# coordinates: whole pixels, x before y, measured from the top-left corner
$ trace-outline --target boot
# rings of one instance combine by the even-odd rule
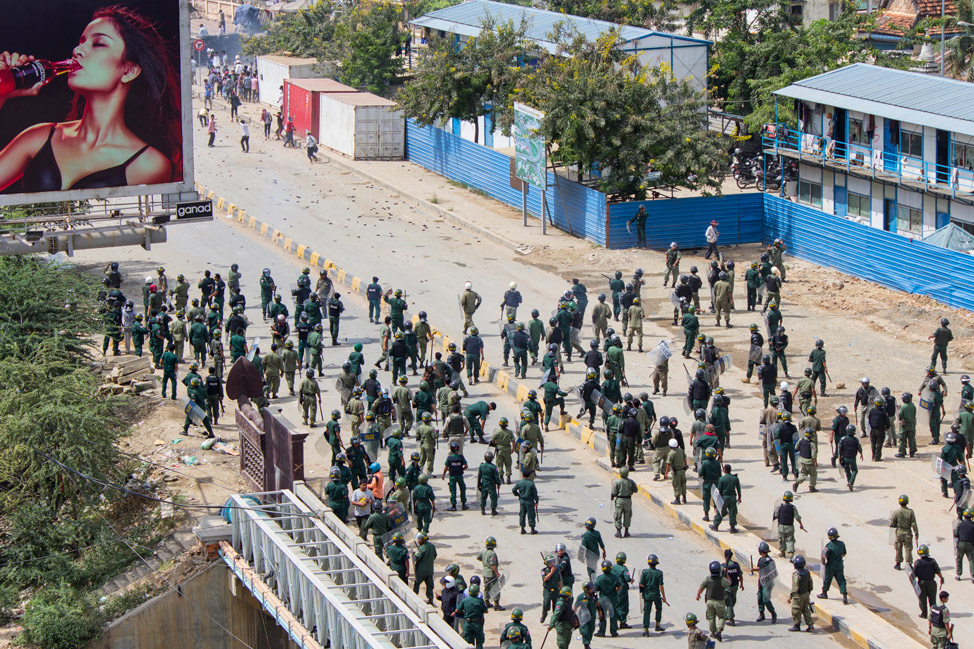
[[[648,628],[644,627],[642,634],[643,637],[648,637],[649,635],[649,633]]]
[[[498,515],[496,508],[492,508],[491,511],[491,516],[495,516]]]
[[[520,533],[521,535],[525,535],[526,533],[526,531],[524,527],[521,527],[520,529]]]
[[[534,535],[538,534],[536,528],[532,527],[530,533],[530,534]]]
[[[847,594],[843,594],[843,603],[844,605],[848,605],[849,603]]]
[[[461,509],[465,511],[469,509],[468,505],[466,503],[462,503],[461,508]]]
[[[621,529],[617,529],[614,535],[617,538],[622,538],[622,534]]]
[[[448,509],[448,511],[452,511],[453,512],[457,511],[456,505],[451,505]]]
[[[500,606],[499,601],[495,601],[493,608],[497,611],[504,611],[506,607]]]
[[[813,632],[813,625],[808,625],[806,629],[804,630],[807,632]]]
[[[896,562],[894,565],[894,569],[897,570],[902,570],[901,563],[902,562]]]
[[[756,622],[759,622],[767,620],[766,619],[765,615],[763,611],[762,610],[759,614],[759,616],[756,620]]]
[[[819,599],[828,599],[828,597],[827,593],[823,592],[822,592],[817,595],[818,600]]]
[[[738,528],[734,527],[736,526],[731,526],[729,530],[729,531],[731,534],[735,534],[739,532]]]
[[[686,495],[683,495],[682,498],[682,504],[687,504],[687,499]]]
[[[630,535],[629,529],[628,527],[624,529],[624,533],[623,536],[628,538]]]
[[[771,622],[773,624],[775,624],[777,620],[777,616],[776,613],[772,613],[772,617]]]
[[[655,631],[658,632],[662,632],[663,630],[663,629],[659,623],[656,623],[655,627]]]
[[[801,631],[800,625],[796,624],[789,628],[788,631],[792,632],[796,632]]]
[[[481,507],[481,513],[482,515],[486,515],[485,507]]]

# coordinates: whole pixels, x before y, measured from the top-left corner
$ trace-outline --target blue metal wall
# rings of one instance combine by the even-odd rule
[[[764,242],[781,237],[788,247],[788,254],[908,293],[925,295],[951,306],[974,310],[974,294],[969,283],[974,274],[974,257],[871,227],[863,225],[770,195],[764,195]]]
[[[627,232],[626,224],[644,204],[649,215],[646,228],[647,246],[652,249],[665,249],[675,240],[682,249],[706,247],[705,231],[712,220],[718,220],[719,244],[730,245],[759,242],[762,238],[763,193],[752,193],[714,197],[694,197],[609,204],[609,247],[615,249],[633,247],[637,242],[635,224],[631,225],[632,233]]]
[[[486,192],[490,196],[520,210],[522,197],[521,192],[510,187],[510,157],[433,127],[419,127],[411,120],[406,121],[406,159],[446,177]],[[556,227],[605,246],[606,201],[602,193],[560,177],[556,186],[554,174],[548,173],[547,205]],[[532,187],[528,194],[528,212],[537,218],[541,212],[541,193]]]

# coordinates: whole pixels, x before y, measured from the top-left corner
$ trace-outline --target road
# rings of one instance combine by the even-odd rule
[[[433,519],[432,540],[438,548],[438,572],[450,561],[458,561],[466,578],[480,572],[475,557],[487,535],[496,536],[503,570],[510,578],[501,601],[509,609],[520,606],[538,646],[544,630],[538,620],[541,594],[539,553],[552,551],[555,543],[565,542],[574,552],[586,517],[595,515],[612,559],[619,550],[627,553],[629,566],[641,571],[650,552],[659,555],[666,578],[667,596],[672,605],[664,610],[664,637],[683,639],[683,615],[690,610],[703,617],[704,607],[692,599],[710,561],[720,558],[716,549],[643,498],[635,498],[632,539],[613,539],[612,513],[608,495],[612,475],[600,468],[593,454],[559,430],[546,434],[547,447],[539,483],[542,501],[538,536],[520,536],[516,501],[507,487],[502,490],[498,518],[481,516],[474,505],[468,512],[441,512]],[[247,316],[255,323],[247,334],[270,338],[260,316],[255,279],[261,267],[268,266],[280,280],[297,276],[301,263],[276,248],[223,222],[169,228],[169,242],[147,253],[139,248],[79,252],[74,261],[93,270],[116,258],[128,277],[123,290],[135,294],[143,278],[163,264],[171,277],[183,272],[192,282],[205,269],[223,273],[232,262],[240,263],[245,275],[242,283],[248,302]],[[748,578],[737,608],[740,625],[726,630],[725,639],[758,641],[787,636],[794,647],[850,646],[841,634],[818,629],[814,634],[788,634],[789,608],[780,591],[775,600],[781,619],[777,625],[756,624],[755,578]],[[364,342],[366,358],[376,358],[378,347],[374,327],[367,322],[366,304],[357,297],[347,297],[341,347],[325,347],[326,378],[321,380],[325,413],[340,405],[331,380],[355,341]],[[515,417],[518,403],[491,384],[483,383],[471,388],[471,400],[482,398],[496,401],[500,406],[487,425],[492,429],[499,416]],[[306,453],[307,473],[310,478],[327,475],[329,451],[320,432],[311,433]],[[639,604],[634,592],[630,620],[634,627],[613,640],[596,640],[595,647],[635,647],[641,642]],[[509,613],[490,612],[487,625],[488,643],[496,645],[498,632],[509,619]],[[283,397],[274,403],[291,422],[301,421],[295,397]],[[486,446],[468,445],[464,452],[472,467],[478,466]],[[442,510],[448,494],[445,484],[436,479],[432,483]],[[221,424],[216,433],[231,440],[235,437],[232,426]],[[468,497],[473,501],[473,476],[469,477]],[[388,384],[390,373],[380,372],[380,379]],[[407,440],[407,453],[412,450],[412,439]]]

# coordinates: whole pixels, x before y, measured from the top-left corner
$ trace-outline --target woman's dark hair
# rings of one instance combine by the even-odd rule
[[[124,55],[126,60],[139,66],[142,72],[131,84],[125,107],[125,123],[135,135],[165,155],[171,162],[171,181],[181,181],[183,176],[182,151],[182,123],[180,115],[180,93],[179,80],[169,55],[176,52],[162,37],[153,23],[136,11],[123,5],[113,5],[96,10],[92,19],[103,18],[111,22],[118,31],[124,43]],[[79,116],[82,112],[83,99],[76,96],[74,113]]]

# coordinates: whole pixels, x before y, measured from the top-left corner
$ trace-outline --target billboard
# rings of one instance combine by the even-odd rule
[[[544,113],[520,103],[514,102],[514,123],[513,132],[515,140],[515,176],[531,185],[543,190],[547,188],[547,176],[545,146],[544,139],[536,133],[544,117]]]
[[[34,0],[6,3],[0,27],[0,205],[185,192],[193,191],[191,108],[191,55],[188,0]]]

